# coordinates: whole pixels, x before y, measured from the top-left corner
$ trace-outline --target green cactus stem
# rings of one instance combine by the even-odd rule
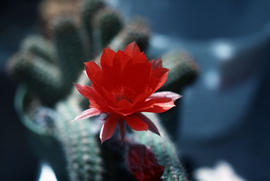
[[[60,142],[63,146],[64,151],[66,155],[68,172],[72,181],[81,180],[98,181],[102,180],[103,167],[102,164],[102,159],[100,156],[100,149],[96,137],[96,131],[92,128],[96,128],[96,124],[92,121],[86,120],[76,121],[72,121],[76,115],[75,114],[79,109],[77,101],[74,99],[68,99],[67,101],[60,103],[56,106],[58,114],[60,119],[56,121],[56,135]]]
[[[51,42],[47,40],[46,40],[40,36],[36,35],[31,35],[33,36],[30,36],[23,41],[21,45],[21,50],[24,52],[29,52],[42,58],[45,60],[50,62],[51,63],[55,63],[56,57],[55,49]]]
[[[23,83],[36,93],[42,100],[46,100],[45,103],[50,104],[54,102],[60,98],[63,95],[61,89],[62,83],[59,77],[60,73],[56,67],[51,64],[40,57],[38,57],[30,53],[26,53],[22,52],[17,54],[10,59],[8,66],[9,73],[14,77],[19,80],[28,80]]]
[[[163,66],[169,69],[170,69],[170,71],[167,82],[165,84],[162,88],[164,90],[170,90],[178,92],[183,90],[184,87],[191,84],[195,81],[198,76],[199,72],[199,68],[197,64],[195,62],[191,55],[184,51],[172,51],[162,56],[163,64]]]
[[[93,30],[94,32],[93,24],[94,18],[98,11],[106,6],[103,0],[84,0],[80,5],[80,10],[81,22],[84,30],[83,34],[84,33],[87,40],[87,45],[88,45],[87,49],[89,52],[88,56],[89,56],[92,58],[96,56],[97,55],[96,51],[97,47],[95,47],[94,43],[94,39]]]
[[[132,20],[118,35],[118,36],[113,39],[110,44],[109,47],[115,51],[116,51],[119,49],[123,50],[125,47],[127,45],[133,41],[137,41],[136,42],[142,51],[147,51],[148,45],[149,47],[149,42],[151,34],[151,31],[149,26],[146,21],[140,18],[139,18]]]
[[[60,18],[54,23],[53,30],[53,38],[56,49],[57,57],[59,68],[61,70],[62,74],[62,80],[63,82],[67,82],[65,85],[64,89],[70,90],[72,84],[77,78],[79,74],[83,68],[83,61],[86,61],[86,52],[85,48],[83,44],[82,37],[79,29],[71,18]]]
[[[94,33],[98,39],[94,42],[101,44],[95,46],[99,47],[98,52],[102,52],[100,51],[107,46],[114,37],[116,35],[119,33],[123,26],[123,22],[122,18],[118,12],[110,8],[104,8],[99,11],[95,17],[94,21],[94,25],[95,29],[94,28]]]

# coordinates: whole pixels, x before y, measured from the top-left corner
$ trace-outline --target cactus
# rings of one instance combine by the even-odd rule
[[[33,36],[30,36],[22,42],[21,49],[24,52],[29,52],[38,56],[49,62],[54,63],[56,59],[55,54],[56,56],[55,50],[52,44],[52,43],[45,39],[40,36],[36,35],[31,35]]]
[[[145,50],[147,50],[149,45],[149,40],[151,33],[150,27],[145,25],[147,24],[145,20],[141,18],[136,18],[129,24],[127,26],[125,30],[120,32],[118,36],[114,38],[110,44],[110,48],[116,51],[118,49],[124,49],[125,46],[135,40],[136,40],[136,42],[142,51]]]
[[[99,0],[83,0],[80,6],[80,13],[83,29],[84,27],[84,34],[86,35],[86,39],[88,46],[89,56],[93,57],[98,54],[95,52],[96,50],[94,43],[94,37],[93,32],[94,30],[93,25],[93,21],[95,16],[97,12],[105,7],[105,3],[103,1]]]
[[[28,37],[23,41],[20,52],[9,61],[8,69],[9,73],[27,85],[41,100],[44,104],[53,105],[58,101],[67,96],[83,68],[83,61],[88,61],[94,57],[93,53],[88,52],[94,52],[94,49],[89,49],[89,47],[96,47],[93,38],[93,28],[96,32],[100,32],[99,41],[103,43],[102,47],[106,41],[107,43],[122,29],[122,19],[119,14],[112,10],[108,11],[101,8],[106,6],[103,1],[93,0],[87,0],[82,3],[81,17],[82,16],[81,24],[77,23],[73,16],[66,16],[57,17],[51,24],[51,39],[47,40],[37,35]],[[113,30],[110,35],[104,34],[108,28]],[[108,19],[108,15],[113,15],[112,19]],[[108,26],[103,26],[104,22],[106,22]],[[96,19],[95,22],[90,19]],[[36,69],[31,68],[36,67]]]
[[[99,127],[98,120],[92,118],[87,120],[75,121],[71,121],[89,104],[77,92],[71,83],[78,79],[80,84],[85,84],[89,83],[84,74],[80,73],[82,69],[82,61],[93,59],[99,61],[98,51],[107,46],[114,50],[122,49],[128,44],[133,41],[137,42],[141,50],[146,51],[149,46],[149,42],[151,31],[147,23],[142,19],[136,19],[123,27],[122,20],[117,12],[107,7],[103,1],[97,0],[85,0],[81,3],[80,10],[81,15],[80,24],[72,17],[67,16],[56,18],[52,24],[51,39],[47,40],[39,36],[31,37],[25,40],[19,53],[18,53],[9,60],[8,70],[11,74],[20,79],[30,92],[34,92],[33,100],[37,99],[35,96],[39,97],[43,105],[49,105],[55,114],[52,118],[53,124],[49,126],[35,121],[33,115],[27,111],[31,100],[25,99],[19,111],[29,117],[26,125],[30,131],[38,134],[35,136],[43,138],[44,136],[56,139],[61,147],[66,159],[63,164],[67,164],[66,171],[69,175],[69,180],[114,180],[114,178],[109,178],[111,174],[107,164],[111,156],[104,150],[114,148],[101,146],[97,137]],[[163,176],[163,180],[173,180],[184,181],[186,180],[184,171],[178,158],[173,144],[170,140],[161,124],[159,124],[158,118],[153,117],[163,137],[159,137],[153,134],[132,132],[132,136],[136,141],[150,146],[154,152],[160,164],[165,165],[165,170]],[[170,75],[167,86],[173,88],[180,84],[182,88],[186,83],[186,79],[192,79],[197,70],[193,61],[177,53],[164,56],[165,67],[171,68],[172,76]],[[50,131],[43,132],[39,132],[37,127]],[[111,164],[118,161],[115,158],[110,160]]]
[[[77,122],[71,122],[75,115],[74,110],[78,111],[79,107],[78,107],[75,99],[69,99],[73,101],[68,101],[58,104],[56,108],[59,116],[59,120],[55,121],[57,130],[56,135],[61,143],[63,144],[63,148],[66,155],[68,166],[68,171],[71,180],[91,180],[95,181],[102,180],[102,160],[100,156],[100,151],[99,146],[96,139],[94,127],[95,127],[94,122],[86,120],[84,120]]]
[[[10,59],[8,67],[8,72],[19,80],[21,81],[34,91],[37,96],[37,93],[41,100],[47,100],[43,102],[50,104],[54,101],[62,97],[62,89],[61,91],[62,83],[60,77],[60,73],[58,69],[54,66],[40,57],[34,55],[29,52],[22,52],[15,55]]]
[[[193,59],[187,52],[183,51],[171,51],[162,56],[164,66],[170,69],[170,74],[169,74],[167,82],[165,84],[162,89],[165,90],[170,90],[178,92],[182,91],[184,87],[194,82],[198,76],[199,68],[198,66]]]
[[[47,37],[51,38],[52,34],[52,27],[53,21],[59,17],[64,16],[72,16],[75,21],[78,22],[79,20],[79,5],[82,0],[44,0],[40,3],[39,8],[40,16],[42,28],[42,33]]]
[[[98,47],[98,52],[100,52],[103,48],[107,46],[113,38],[115,34],[119,33],[119,29],[122,29],[122,20],[118,18],[120,17],[119,13],[109,8],[105,8],[98,12],[99,13],[95,16],[94,23],[94,28],[95,26],[94,33],[93,33],[97,39],[95,42],[96,42],[96,46]]]
[[[193,59],[188,53],[189,52],[181,51],[171,51],[162,56],[163,63],[164,67],[168,68],[171,70],[170,71],[167,82],[165,84],[161,89],[162,90],[168,90],[176,92],[183,92],[184,88],[189,85],[193,83],[196,79],[199,73],[199,69],[198,66]],[[177,140],[179,133],[177,133],[177,130],[179,122],[178,122],[180,114],[178,110],[180,110],[182,105],[180,100],[180,102],[176,105],[178,106],[164,113],[158,115],[163,120],[163,124],[170,135],[169,135],[173,140]]]

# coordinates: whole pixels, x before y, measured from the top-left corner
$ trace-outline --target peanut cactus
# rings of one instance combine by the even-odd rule
[[[20,51],[9,61],[8,69],[11,74],[19,79],[27,87],[28,93],[33,92],[31,99],[27,99],[23,93],[18,103],[17,111],[24,117],[22,121],[31,132],[35,133],[35,137],[45,138],[52,142],[52,139],[58,142],[65,157],[65,161],[61,163],[64,171],[59,171],[59,167],[52,165],[58,175],[59,179],[64,178],[60,173],[68,173],[69,180],[114,180],[107,165],[109,157],[104,149],[100,144],[97,136],[99,128],[98,120],[93,118],[86,120],[76,121],[72,121],[78,113],[82,111],[87,104],[72,86],[72,82],[77,81],[81,84],[85,84],[89,83],[82,71],[82,62],[92,59],[99,61],[98,51],[107,46],[114,50],[122,49],[129,43],[133,41],[137,42],[141,50],[146,51],[149,46],[149,42],[151,31],[149,27],[145,21],[141,19],[136,19],[124,26],[120,14],[111,9],[101,0],[83,0],[80,9],[80,25],[72,17],[66,16],[57,18],[52,25],[52,39],[46,40],[40,36],[29,37],[25,40]],[[137,142],[144,144],[149,145],[154,152],[160,164],[165,165],[165,169],[162,179],[168,181],[172,180],[185,181],[185,173],[173,144],[157,117],[153,115],[156,123],[161,133],[161,137],[147,133],[132,132],[131,135]],[[186,82],[191,82],[197,74],[197,67],[193,60],[177,53],[164,56],[163,60],[165,64],[171,71],[166,87],[181,89],[186,85]],[[40,122],[36,122],[31,113],[35,109],[40,110],[39,106],[36,108],[29,108],[32,101],[41,99],[41,104],[49,106],[54,113],[52,117],[53,124],[49,124]],[[112,163],[118,160],[112,159]]]

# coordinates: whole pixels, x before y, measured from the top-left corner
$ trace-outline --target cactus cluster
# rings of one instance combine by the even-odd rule
[[[75,21],[73,16],[61,16],[56,18],[52,24],[51,35],[50,40],[37,35],[29,37],[22,43],[21,50],[10,59],[8,66],[9,73],[26,85],[28,92],[33,93],[33,99],[40,99],[43,105],[50,106],[55,113],[53,120],[53,127],[50,125],[49,131],[35,135],[44,138],[44,134],[57,140],[63,151],[66,159],[66,167],[63,167],[69,175],[69,180],[90,180],[94,181],[103,180],[115,180],[108,175],[112,175],[106,166],[108,156],[104,155],[103,146],[101,146],[97,137],[99,128],[97,121],[93,118],[86,120],[76,121],[72,121],[88,104],[77,92],[73,87],[73,82],[79,82],[79,84],[85,84],[89,83],[82,71],[83,61],[94,60],[99,62],[99,54],[104,47],[108,46],[114,50],[122,49],[132,41],[136,41],[142,51],[146,51],[149,45],[151,31],[147,23],[142,19],[136,19],[130,22],[125,25],[119,13],[109,7],[101,0],[82,0],[79,8],[80,16],[79,21]],[[132,132],[132,137],[138,142],[144,144],[149,145],[154,152],[160,164],[165,165],[165,170],[162,178],[165,180],[185,181],[186,180],[184,171],[173,144],[162,125],[158,123],[158,118],[154,117],[162,136],[158,138],[155,134]],[[164,56],[163,61],[165,66],[171,69],[166,87],[180,90],[188,83],[192,82],[197,74],[197,67],[193,60],[186,56],[180,53],[172,53]],[[21,112],[28,116],[28,120],[34,119],[30,115],[27,107],[31,103],[24,103]],[[28,124],[41,124],[38,122],[30,121],[25,125],[33,132],[37,132],[36,127]],[[46,124],[42,124],[41,128],[47,126]],[[22,101],[29,101],[29,99],[22,99]]]
[[[123,23],[122,19],[119,13],[105,6],[103,1],[86,0],[82,2],[80,12],[81,20],[79,24],[75,19],[74,16],[65,15],[56,17],[51,24],[51,35],[50,39],[46,39],[43,37],[38,35],[27,37],[23,42],[21,46],[21,50],[14,56],[11,59],[8,66],[9,72],[14,77],[18,79],[28,87],[47,105],[52,105],[66,96],[70,91],[82,70],[83,66],[83,62],[93,59],[97,54],[97,46],[99,50],[105,47],[117,33],[122,29]],[[111,30],[108,34],[108,29]]]

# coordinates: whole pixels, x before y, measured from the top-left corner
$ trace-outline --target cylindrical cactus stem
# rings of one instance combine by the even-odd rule
[[[198,66],[194,60],[187,52],[183,51],[172,51],[162,56],[163,64],[163,66],[169,69],[170,69],[167,82],[165,84],[161,89],[162,90],[168,90],[176,92],[182,92],[185,87],[186,86],[194,82],[198,76],[199,70]],[[182,110],[179,108],[183,105],[181,100],[177,104],[177,108],[174,108],[166,112],[159,115],[162,119],[163,120],[163,124],[168,132],[170,137],[174,140],[178,140],[179,131],[178,131],[181,112],[178,112]]]
[[[86,61],[85,49],[84,48],[82,38],[78,28],[75,24],[71,18],[66,17],[64,18],[59,18],[55,23],[53,29],[53,39],[55,44],[58,61],[59,69],[61,70],[62,76],[62,82],[66,83],[64,88],[70,90],[70,89],[73,85],[72,83],[77,79],[79,74],[83,68],[83,61]]]
[[[19,53],[14,54],[12,57],[10,57],[8,62],[6,66],[6,70],[9,75],[14,79],[18,81],[24,81],[24,75],[25,71],[31,67],[31,56],[27,56],[27,55],[28,54],[19,52]]]
[[[75,21],[78,22],[79,22],[79,2],[83,1],[81,0],[42,0],[39,6],[39,12],[41,20],[42,29],[43,33],[46,37],[51,38],[52,34],[51,33],[52,27],[51,27],[54,20],[55,19],[62,16],[70,16],[74,17]]]
[[[196,80],[197,77],[199,72],[199,68],[195,61],[194,60],[187,52],[181,51],[172,51],[162,56],[163,64],[163,66],[169,69],[170,69],[170,71],[167,82],[165,84],[162,88],[162,89],[171,90],[178,92],[180,91],[186,86],[192,83]]]
[[[159,123],[157,116],[154,114],[147,113],[147,117],[151,119],[157,127],[161,135],[161,136],[156,135],[148,131],[149,132],[135,132],[133,133],[135,140],[142,144],[149,146],[154,153],[157,159],[159,164],[163,165],[165,167],[164,172],[161,178],[165,181],[187,181],[185,174],[185,172],[183,166],[182,166],[175,148],[172,142],[167,135],[164,129]]]
[[[43,37],[37,35],[33,35],[28,37],[22,42],[21,46],[21,50],[25,52],[29,52],[46,60],[52,63],[55,63],[56,59],[55,52],[55,50],[53,46],[49,41],[44,39]]]
[[[97,36],[96,46],[98,46],[98,51],[100,52],[104,47],[106,47],[113,38],[113,37],[119,33],[123,26],[123,22],[122,18],[119,13],[112,9],[108,8],[102,8],[97,14],[94,19],[94,34],[96,38]]]
[[[38,57],[30,53],[22,53],[18,54],[11,59],[9,63],[9,69],[11,73],[14,77],[19,79],[25,84],[35,93],[39,96],[44,103],[51,104],[63,97],[64,93],[61,91],[62,85],[60,78],[60,73],[58,69],[52,64],[44,60],[40,57]]]
[[[72,181],[81,180],[98,181],[102,180],[102,175],[103,171],[102,166],[102,160],[100,154],[100,148],[97,142],[95,130],[92,128],[96,127],[95,123],[88,120],[72,121],[76,115],[75,111],[76,113],[79,109],[76,99],[70,99],[57,105],[57,111],[59,114],[59,120],[56,121],[56,135],[57,137],[63,145],[63,148],[66,155],[68,166],[67,168],[70,175],[70,180]]]
[[[89,56],[92,58],[97,55],[96,50],[94,46],[95,42],[94,43],[93,26],[93,21],[96,14],[99,10],[105,7],[105,4],[103,0],[83,0],[81,4],[80,5],[80,10],[81,22],[83,27],[85,31],[84,34],[85,32],[87,40],[87,45],[90,47],[87,47],[88,51],[90,52],[88,56]]]
[[[133,41],[137,41],[136,42],[142,51],[146,51],[149,45],[149,41],[151,33],[150,27],[149,26],[143,19],[139,18],[135,19],[122,30],[112,41],[109,46],[110,46],[110,48],[116,51],[116,50],[120,49],[124,49],[127,45]]]

